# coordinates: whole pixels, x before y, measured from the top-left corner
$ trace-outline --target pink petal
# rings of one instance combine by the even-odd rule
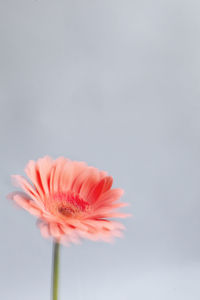
[[[25,171],[27,175],[30,179],[34,185],[37,191],[41,198],[42,200],[44,197],[44,191],[41,178],[36,163],[33,161],[29,161],[25,169]]]
[[[63,232],[61,231],[59,226],[55,223],[50,223],[49,225],[49,229],[51,236],[52,236],[56,239],[59,239],[63,234]]]
[[[12,178],[15,184],[20,186],[30,197],[35,199],[36,197],[37,199],[38,195],[36,191],[27,180],[23,177],[19,175],[12,175]]]
[[[13,195],[12,198],[19,206],[28,211],[32,214],[38,216],[36,217],[41,217],[42,213],[42,211],[32,200],[28,199],[17,193]]]
[[[73,162],[69,161],[63,166],[63,169],[60,175],[60,187],[63,193],[64,192],[69,190],[74,179],[74,173]]]
[[[49,195],[50,188],[49,184],[50,178],[50,174],[53,164],[53,160],[49,157],[47,156],[43,158],[38,160],[36,166],[37,169],[40,175],[42,189],[45,195]]]
[[[81,196],[86,201],[88,201],[88,196],[91,191],[98,182],[100,178],[100,174],[96,168],[89,167],[88,170],[88,175],[83,182],[80,188],[80,190],[79,192]]]
[[[93,203],[97,201],[100,195],[101,195],[107,191],[111,188],[113,182],[113,178],[109,176],[107,176],[99,181],[94,187],[88,196],[89,199],[91,203]]]
[[[85,169],[81,172],[80,173],[74,180],[72,185],[71,186],[71,191],[72,189],[75,193],[79,193],[82,186],[82,185],[87,178],[89,177],[90,173],[88,168]]]
[[[69,161],[63,157],[61,157],[57,159],[54,164],[54,168],[52,169],[51,178],[51,192],[54,193],[58,192],[60,191],[62,186],[61,181],[62,174],[65,170],[65,166],[67,165]]]
[[[99,197],[97,201],[96,201],[94,205],[95,209],[98,209],[102,205],[106,205],[116,201],[120,198],[123,194],[124,193],[122,189],[114,189],[110,190],[105,193]]]
[[[50,237],[49,226],[47,223],[43,222],[38,222],[38,226],[40,229],[41,233],[44,238],[46,238]]]

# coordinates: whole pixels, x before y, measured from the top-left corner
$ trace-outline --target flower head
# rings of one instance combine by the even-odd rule
[[[118,201],[124,191],[120,189],[112,189],[113,178],[105,172],[89,166],[83,162],[72,161],[63,157],[54,160],[47,156],[36,161],[29,161],[24,171],[28,177],[30,182],[20,175],[12,175],[15,182],[24,192],[16,192],[12,193],[11,198],[21,207],[38,217],[38,225],[44,237],[51,237],[58,242],[65,243],[78,242],[80,238],[86,238],[94,240],[99,240],[110,241],[116,236],[121,236],[121,230],[125,228],[122,224],[112,220],[112,218],[121,218],[129,216],[116,211],[116,209],[127,205]]]

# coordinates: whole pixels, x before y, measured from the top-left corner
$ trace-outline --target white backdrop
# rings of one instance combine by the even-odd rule
[[[84,160],[89,164],[108,171],[115,179],[115,185],[125,190],[124,201],[132,204],[126,211],[133,213],[133,218],[123,221],[127,228],[124,238],[116,240],[114,245],[84,241],[81,246],[62,247],[61,299],[80,300],[100,300],[104,299],[127,300],[200,300],[199,282],[200,272],[200,189],[199,185],[200,171],[200,20],[200,1],[158,0],[122,0],[90,0],[56,0],[0,0],[0,83],[1,185],[0,267],[1,300],[40,300],[49,299],[51,260],[51,242],[43,239],[35,225],[35,219],[26,212],[16,209],[5,196],[13,190],[10,181],[10,174],[22,173],[27,161],[48,154],[55,158],[61,155],[77,160]]]

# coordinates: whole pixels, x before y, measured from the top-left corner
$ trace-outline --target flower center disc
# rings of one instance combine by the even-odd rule
[[[58,193],[53,196],[57,209],[58,213],[62,215],[62,216],[69,217],[79,215],[87,210],[89,206],[89,204],[81,198],[79,194],[75,194],[75,193],[68,191],[70,192],[62,193]]]

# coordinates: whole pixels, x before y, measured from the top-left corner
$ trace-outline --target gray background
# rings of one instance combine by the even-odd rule
[[[77,160],[83,160],[101,169],[107,170],[115,179],[115,186],[123,187],[126,192],[123,200],[132,204],[126,211],[133,213],[133,218],[123,221],[127,228],[124,239],[117,239],[114,245],[84,241],[81,246],[62,247],[61,299],[94,300],[110,299],[121,300],[178,300],[200,300],[199,280],[200,276],[200,189],[199,185],[200,171],[200,135],[200,2],[193,0],[143,0],[100,0],[53,0],[0,0],[0,105],[1,158],[0,259],[0,298],[6,300],[36,299],[40,300],[49,299],[51,263],[51,242],[42,238],[35,224],[35,219],[24,211],[16,209],[5,197],[13,188],[10,182],[10,174],[22,173],[27,161],[48,154],[55,158],[61,155]]]

